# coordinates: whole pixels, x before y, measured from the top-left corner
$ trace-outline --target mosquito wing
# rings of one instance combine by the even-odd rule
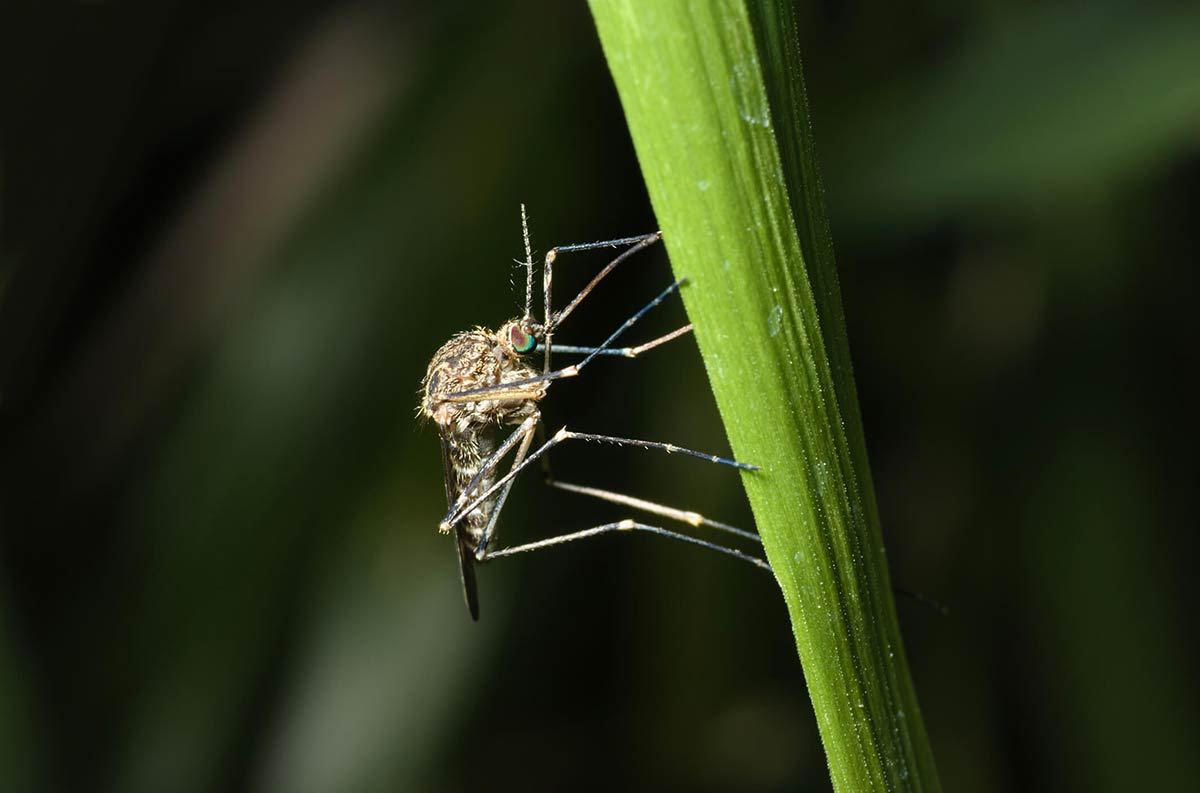
[[[459,526],[456,531],[460,568],[460,572],[466,603],[473,621],[479,621],[479,605],[475,573],[475,560],[474,553],[467,540],[464,529]]]
[[[455,539],[457,547],[462,585],[467,606],[473,621],[479,621],[479,604],[474,566],[475,562],[473,549],[470,544],[461,520],[455,527]],[[450,442],[443,434],[441,447],[444,472],[444,482],[448,507],[453,506],[460,494],[451,457]]]

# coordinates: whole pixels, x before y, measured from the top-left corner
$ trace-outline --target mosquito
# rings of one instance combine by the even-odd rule
[[[540,458],[548,485],[699,527],[705,526],[758,542],[757,535],[700,515],[607,490],[557,481],[550,476],[546,455],[552,448],[568,440],[593,441],[686,455],[740,470],[755,471],[759,467],[665,443],[570,431],[565,426],[531,452],[542,419],[539,404],[554,381],[574,377],[599,355],[635,357],[692,331],[690,324],[635,347],[614,347],[616,341],[645,315],[681,288],[682,280],[673,283],[624,322],[598,347],[553,345],[552,336],[593,289],[621,263],[662,240],[661,232],[610,240],[555,247],[546,252],[543,267],[543,321],[533,318],[533,263],[525,205],[521,206],[526,276],[524,315],[507,321],[496,330],[478,328],[455,335],[436,352],[423,379],[419,413],[439,426],[448,512],[438,525],[441,533],[454,533],[464,594],[472,620],[480,618],[475,565],[489,560],[615,532],[640,531],[696,544],[740,559],[770,571],[770,564],[754,555],[630,518],[521,545],[492,550],[496,524],[516,476]],[[560,254],[605,249],[623,248],[562,310],[552,311],[552,268]],[[580,362],[558,369],[551,369],[551,352],[584,355]],[[499,477],[500,462],[512,452],[510,471]],[[543,354],[540,372],[532,360],[539,348]],[[496,443],[502,428],[514,428],[502,442]]]

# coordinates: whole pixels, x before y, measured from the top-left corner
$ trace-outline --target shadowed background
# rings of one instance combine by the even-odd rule
[[[484,566],[480,573],[483,621],[473,626],[463,605],[450,541],[435,530],[445,506],[436,430],[415,420],[418,384],[431,355],[452,332],[518,315],[523,297],[519,203],[529,205],[535,249],[653,230],[654,222],[586,7],[547,0],[478,7],[310,2],[217,6],[188,2],[6,7],[0,34],[0,781],[4,790],[341,791],[516,789],[828,790],[828,778],[782,602],[770,578],[730,560],[645,537],[615,537]],[[1088,8],[928,3],[800,3],[801,41],[893,579],[952,605],[947,619],[902,600],[907,650],[946,790],[1165,789],[1200,776],[1193,629],[1195,385],[1195,238],[1200,216],[1200,13],[1169,4],[1094,2]],[[728,449],[693,341],[685,337],[636,361],[602,360],[546,398],[546,426],[654,439],[723,454]],[[737,475],[677,456],[566,444],[554,453],[561,476],[750,524]],[[559,341],[595,344],[672,279],[661,248],[628,262],[572,316]],[[500,523],[501,541],[525,541],[624,517],[622,510],[545,489],[534,472],[520,481]],[[555,285],[560,306],[606,259],[589,254],[560,258]],[[676,300],[638,325],[636,342],[687,322]]]

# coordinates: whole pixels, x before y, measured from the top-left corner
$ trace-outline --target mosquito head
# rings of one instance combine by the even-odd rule
[[[532,321],[533,262],[529,230],[525,205],[521,203],[521,210],[524,246],[526,255],[525,264],[527,272],[526,284],[525,307],[523,321],[528,324]]]
[[[522,318],[511,320],[503,325],[496,334],[496,341],[508,356],[513,358],[531,353],[534,349],[542,335],[541,327]]]

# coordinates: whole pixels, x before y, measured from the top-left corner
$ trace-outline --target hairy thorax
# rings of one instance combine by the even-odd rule
[[[498,332],[479,328],[455,335],[440,348],[431,361],[423,382],[424,392],[420,412],[447,431],[458,434],[468,434],[482,429],[481,425],[515,424],[538,413],[537,402],[545,395],[546,383],[515,385],[512,391],[485,395],[478,401],[448,401],[446,396],[460,392],[518,382],[535,377],[540,373],[529,366],[507,341],[505,328]]]
[[[440,348],[429,365],[423,384],[424,390],[420,413],[438,424],[442,436],[447,479],[447,496],[451,503],[479,475],[478,489],[485,492],[495,480],[495,469],[485,469],[484,464],[496,449],[496,431],[502,425],[512,425],[540,417],[538,402],[546,394],[547,382],[522,383],[540,373],[528,366],[512,344],[513,326],[511,322],[494,332],[481,328],[456,335]],[[495,497],[483,500],[464,515],[463,524],[471,548],[475,547],[496,506]],[[495,388],[472,401],[461,393],[480,388]],[[534,346],[527,336],[517,335],[529,347]]]

